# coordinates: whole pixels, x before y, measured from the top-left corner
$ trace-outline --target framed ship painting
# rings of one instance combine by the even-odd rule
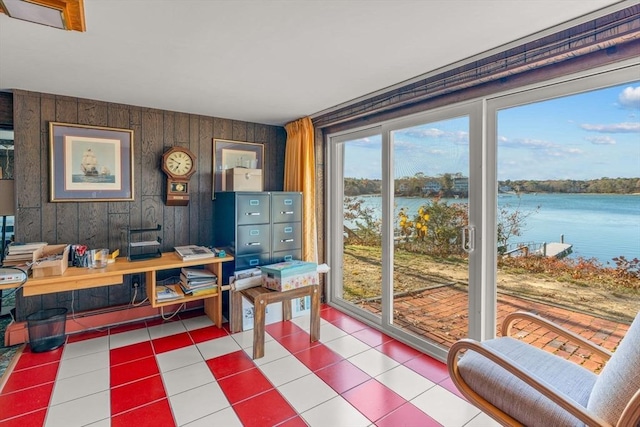
[[[134,201],[133,168],[133,130],[50,122],[49,130],[50,140],[50,202]]]

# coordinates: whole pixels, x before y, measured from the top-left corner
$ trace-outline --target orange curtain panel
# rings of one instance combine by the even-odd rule
[[[317,230],[315,204],[315,196],[316,192],[315,185],[316,181],[314,147],[314,132],[313,125],[309,116],[289,123],[285,127],[287,134],[285,157],[284,186],[284,191],[298,191],[303,192],[303,260],[311,262],[317,262]]]

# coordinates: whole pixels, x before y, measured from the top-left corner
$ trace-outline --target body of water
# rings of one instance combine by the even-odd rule
[[[564,242],[573,245],[573,257],[595,258],[604,264],[614,265],[611,259],[622,255],[629,259],[640,258],[640,195],[580,194],[525,194],[519,195],[501,194],[498,199],[498,205],[510,211],[517,209],[528,215],[521,230],[521,236],[512,237],[510,243],[524,242],[547,243],[560,242],[560,236],[564,234]],[[410,214],[414,214],[420,206],[428,202],[427,198],[395,198],[396,212],[402,207],[407,208]],[[381,200],[380,196],[365,196],[365,205],[373,207],[380,211]],[[466,199],[451,200],[448,203],[460,202],[465,203]]]

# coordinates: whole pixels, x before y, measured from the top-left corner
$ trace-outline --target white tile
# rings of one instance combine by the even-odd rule
[[[197,344],[197,347],[204,359],[207,360],[237,351],[241,350],[241,348],[235,340],[230,336],[226,336],[224,337],[218,338]]]
[[[240,345],[242,349],[245,349],[253,346],[253,330],[249,330],[241,332],[231,335],[236,342]],[[272,336],[265,332],[265,343],[269,342],[274,340]]]
[[[299,414],[306,411],[337,396],[336,392],[322,380],[313,373],[297,379],[278,387],[278,391],[283,395]]]
[[[481,411],[480,414],[475,417],[468,423],[463,426],[465,427],[501,427],[501,424],[496,421]]]
[[[95,422],[96,423],[87,424],[86,427],[110,427],[111,425],[111,420],[112,419],[108,418]]]
[[[346,335],[324,343],[326,346],[343,357],[347,359],[355,355],[371,349],[371,347],[359,340],[349,335]]]
[[[230,406],[225,396],[217,382],[213,382],[169,397],[170,404],[177,424],[181,426],[188,423],[219,411]]]
[[[436,385],[422,394],[411,400],[413,404],[439,423],[446,426],[456,427],[464,425],[480,413],[479,409],[452,393],[440,386]]]
[[[45,427],[67,427],[82,426],[102,420],[103,423],[110,418],[110,391],[102,391],[102,392],[69,401],[56,405],[50,406],[47,412]]]
[[[181,321],[171,321],[156,325],[148,328],[149,334],[151,339],[155,339],[173,335],[181,333],[186,332],[186,328]]]
[[[215,325],[213,321],[204,315],[199,317],[190,318],[182,320],[182,322],[186,329],[190,331],[198,329]]]
[[[261,358],[253,360],[255,364],[259,366],[270,363],[281,358],[291,355],[291,353],[279,343],[274,340],[264,343],[264,356]],[[252,358],[253,356],[253,347],[250,347],[243,350]]]
[[[407,400],[411,400],[422,393],[435,386],[435,384],[412,370],[402,365],[400,365],[375,377],[380,382]]]
[[[74,358],[94,353],[108,351],[109,349],[109,336],[105,336],[72,343],[65,345],[62,357],[62,360]]]
[[[346,332],[341,329],[330,323],[326,322],[320,326],[320,340],[323,344],[333,340],[348,335]]]
[[[199,419],[183,426],[185,427],[209,427],[213,426],[234,427],[242,427],[242,424],[235,412],[231,407],[229,407],[217,412]]]
[[[208,383],[216,381],[214,377],[206,363],[203,360],[202,362],[175,369],[162,374],[167,395],[171,396]]]
[[[115,349],[134,344],[150,340],[149,332],[148,332],[147,328],[141,328],[133,330],[110,335],[110,348]]]
[[[203,360],[202,356],[196,347],[192,345],[156,355],[159,369],[163,373],[179,368],[204,361]]]
[[[72,359],[63,359],[61,360],[57,375],[57,380],[67,378],[86,373],[100,369],[108,369],[110,366],[109,351],[102,351],[99,352],[77,357]]]
[[[288,356],[260,366],[258,367],[274,386],[278,387],[284,384],[312,373],[309,369],[292,355]]]
[[[338,396],[301,414],[310,427],[344,426],[355,427],[365,427],[371,425],[371,422],[361,413],[357,410],[341,396]]]
[[[369,348],[370,349],[351,357],[348,360],[356,366],[371,376],[374,377],[399,365],[399,363],[375,349]]]
[[[102,369],[60,380],[55,382],[50,404],[55,405],[97,393],[103,391],[108,391],[110,387],[109,376],[109,368]]]

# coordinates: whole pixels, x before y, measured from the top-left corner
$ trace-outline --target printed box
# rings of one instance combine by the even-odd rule
[[[260,267],[262,271],[262,286],[266,288],[278,291],[285,291],[311,285],[317,285],[319,281],[317,270],[317,264],[315,263],[293,260]]]

